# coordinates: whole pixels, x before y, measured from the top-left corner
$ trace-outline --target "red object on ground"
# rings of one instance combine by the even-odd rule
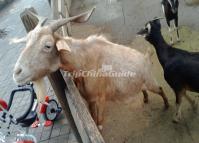
[[[43,125],[46,127],[54,125],[53,124],[53,122],[49,120],[46,120]],[[40,123],[39,120],[37,120],[30,126],[33,128],[37,128],[38,127]]]
[[[0,104],[2,108],[3,107],[5,109],[9,108],[8,107],[7,103],[5,101],[1,99],[0,100]],[[0,107],[0,111],[2,111],[2,109]]]
[[[47,102],[48,104],[49,100],[49,96],[46,96],[45,98],[45,102]]]
[[[53,124],[53,122],[49,120],[47,120],[45,119],[44,115],[46,111],[46,109],[48,105],[47,104],[49,101],[49,96],[46,96],[45,99],[45,103],[40,103],[40,107],[39,112],[41,114],[41,118],[45,120],[44,123],[42,119],[42,122],[40,119],[39,121],[39,117],[31,126],[32,128],[36,128],[40,125],[42,125],[46,127],[54,125]]]
[[[45,99],[45,103],[41,103],[40,110],[39,112],[42,114],[46,112],[47,104],[49,101],[49,96],[46,96]]]
[[[41,104],[40,111],[39,112],[40,114],[44,114],[46,111],[47,105],[45,104]]]
[[[33,128],[37,128],[39,125],[40,124],[46,127],[54,125],[53,124],[53,122],[49,120],[46,120],[45,119],[44,115],[46,111],[46,109],[48,105],[49,100],[49,96],[46,96],[45,99],[45,103],[40,103],[40,107],[39,112],[44,120],[46,121],[43,122],[45,123],[39,123],[44,121],[39,121],[39,119],[36,119],[38,120],[34,122],[31,126]]]
[[[54,125],[53,124],[53,122],[49,120],[46,120],[44,123],[45,128],[46,127]]]
[[[37,128],[39,125],[39,120],[38,119],[34,122],[33,123],[31,126],[33,128]]]

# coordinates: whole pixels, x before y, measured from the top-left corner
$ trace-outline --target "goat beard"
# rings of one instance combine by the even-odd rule
[[[34,84],[36,94],[38,102],[41,103],[45,102],[45,98],[47,94],[46,90],[46,86],[44,78],[41,78],[33,82]]]

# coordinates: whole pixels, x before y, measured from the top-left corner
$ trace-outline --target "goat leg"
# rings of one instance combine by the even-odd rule
[[[177,33],[177,41],[180,42],[179,34],[178,30],[178,26],[176,29]]]
[[[157,84],[152,84],[151,82],[151,84],[147,86],[147,88],[148,90],[161,96],[164,102],[165,108],[166,109],[170,108],[169,107],[168,99],[167,98],[162,88],[162,87],[155,85]]]
[[[148,98],[148,94],[146,90],[142,90],[142,92],[144,96],[143,100],[145,102],[143,103],[148,103],[149,102]]]
[[[169,27],[170,40],[170,44],[173,45],[174,44],[173,40],[172,31],[171,27]]]
[[[174,26],[177,33],[177,41],[179,42],[180,41],[178,28],[178,18],[176,18],[174,22]]]
[[[105,96],[102,96],[102,98],[101,96],[97,105],[97,113],[98,111],[97,118],[97,123],[99,131],[102,131],[103,127],[104,115],[105,104],[106,100],[105,102]]]
[[[170,21],[168,20],[167,19],[168,30],[169,28],[170,39],[170,43],[172,46],[173,42],[172,31],[170,24]]]
[[[175,92],[176,98],[176,112],[174,116],[173,121],[174,123],[178,123],[181,119],[182,117],[181,113],[181,109],[182,97],[185,96],[186,92],[184,89],[183,91],[179,92]]]
[[[165,105],[165,109],[168,109],[169,107],[168,99],[167,98],[162,88],[163,87],[159,87],[160,92],[159,93],[160,95],[163,99]]]

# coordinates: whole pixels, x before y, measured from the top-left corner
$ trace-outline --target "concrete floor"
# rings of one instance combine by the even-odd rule
[[[142,104],[142,95],[137,97],[133,102],[127,104],[121,103],[108,102],[105,115],[104,129],[102,133],[106,143],[198,143],[199,140],[198,135],[199,128],[198,124],[199,116],[192,111],[186,101],[183,103],[183,121],[179,124],[173,124],[172,120],[175,110],[175,96],[171,89],[163,78],[162,70],[155,53],[152,58],[154,75],[164,90],[169,99],[171,106],[167,112],[163,111],[163,105],[162,100],[155,95],[150,97],[150,104],[146,105]],[[154,18],[156,16],[163,16],[161,8],[160,0],[105,0],[74,0],[72,4],[72,15],[79,13],[83,10],[88,9],[93,6],[96,6],[96,10],[87,24],[75,24],[72,28],[72,36],[79,38],[86,37],[92,34],[103,34],[115,42],[127,45],[140,50],[141,48],[150,46],[149,44],[143,40],[136,42],[135,36],[137,31],[144,26],[147,21]],[[186,6],[184,1],[180,0],[179,15],[180,34],[183,42],[174,46],[176,46],[188,50],[199,52],[198,45],[193,47],[189,46],[191,42],[196,42],[199,37],[199,20],[198,16],[199,12],[199,7],[190,7]],[[164,33],[168,34],[165,20],[161,21]],[[190,30],[190,32],[184,32],[184,26]],[[192,39],[187,37],[196,36]]]
[[[163,15],[161,8],[161,0],[73,0],[71,10],[73,15],[85,9],[87,9],[93,6],[96,6],[96,10],[93,15],[89,21],[89,23],[103,28],[106,33],[111,33],[113,40],[119,43],[125,44],[129,44],[135,36],[136,33],[140,27],[143,27],[145,23],[155,17],[159,17]],[[197,30],[199,30],[199,20],[198,16],[199,12],[199,7],[190,7],[186,6],[184,0],[180,0],[179,11],[179,26],[185,25]],[[166,23],[165,20],[162,20],[162,24],[165,26]]]

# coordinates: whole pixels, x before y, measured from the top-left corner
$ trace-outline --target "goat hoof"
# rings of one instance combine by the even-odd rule
[[[176,114],[173,119],[174,124],[175,123],[179,123],[181,119],[181,116],[177,114]]]
[[[175,124],[179,123],[180,119],[176,117],[174,117],[172,121],[174,122],[172,123],[177,123]]]
[[[170,45],[173,46],[174,44],[173,40],[172,42],[171,40]]]
[[[173,123],[178,124],[179,122],[179,120],[173,119],[172,121]]]

